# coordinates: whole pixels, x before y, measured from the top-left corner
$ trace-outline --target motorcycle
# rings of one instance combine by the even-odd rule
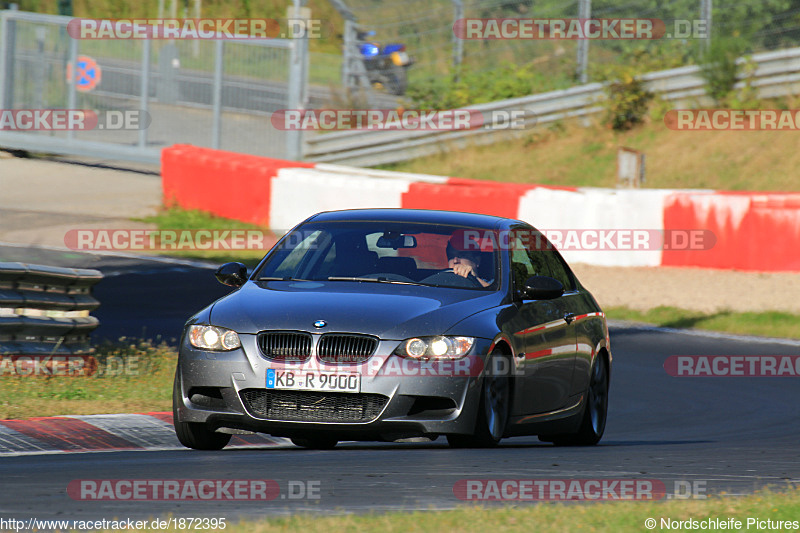
[[[358,32],[357,37],[359,41],[359,51],[369,79],[371,84],[383,86],[392,95],[403,95],[407,87],[407,68],[413,64],[413,59],[409,57],[404,44],[395,43],[387,44],[382,47],[379,43],[368,41],[368,38],[374,36],[374,31]]]

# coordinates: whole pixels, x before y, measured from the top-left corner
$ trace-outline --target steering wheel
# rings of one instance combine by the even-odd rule
[[[441,286],[450,287],[477,288],[482,288],[482,286],[475,276],[471,274],[465,278],[454,273],[453,269],[447,269],[432,275],[422,280],[422,283]]]

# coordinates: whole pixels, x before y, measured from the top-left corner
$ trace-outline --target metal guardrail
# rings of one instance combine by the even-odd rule
[[[306,136],[304,157],[310,161],[340,163],[358,166],[372,166],[408,160],[475,144],[489,144],[529,133],[530,127],[523,129],[482,129],[447,131],[398,131],[354,130]],[[526,114],[525,126],[549,123],[566,118],[587,116],[604,111],[600,103],[605,97],[603,84],[593,83],[573,88],[472,106],[467,108],[478,112],[524,110]],[[736,88],[742,88],[748,82],[761,98],[767,98],[794,94],[800,90],[800,47],[784,50],[755,54],[750,59],[756,66],[755,71],[737,83]],[[688,66],[643,75],[647,88],[665,100],[678,103],[682,101],[702,99],[705,95],[705,83],[698,66]],[[739,63],[745,63],[746,59],[740,58]]]
[[[0,263],[0,355],[79,355],[93,353],[88,336],[99,324],[98,319],[88,314],[95,309],[101,304],[92,296],[92,287],[103,278],[102,272],[90,269],[75,269],[9,262]]]

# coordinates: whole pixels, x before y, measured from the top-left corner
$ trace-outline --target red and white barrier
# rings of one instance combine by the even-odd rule
[[[183,145],[176,145],[162,150],[162,185],[165,205],[200,210],[219,216],[267,226],[271,225],[270,216],[271,207],[270,196],[272,182],[280,169],[296,167],[312,168],[315,164],[281,160]]]
[[[800,271],[800,193],[712,192],[676,191],[665,198],[664,213],[665,228],[706,228],[716,235],[716,245],[701,254],[694,254],[689,251],[673,250],[665,251],[662,262],[666,266],[691,266],[763,271]]]
[[[307,217],[318,212],[336,210],[346,208],[360,208],[401,207],[403,197],[411,182],[401,179],[374,178],[363,176],[326,173],[314,169],[294,168],[279,169],[277,176],[272,181],[269,218],[273,229],[288,230]]]
[[[162,173],[165,204],[203,210],[217,215],[286,230],[317,211],[375,207],[437,209],[480,213],[524,220],[543,230],[575,230],[592,233],[644,230],[664,234],[701,230],[713,233],[712,247],[663,249],[658,245],[640,249],[606,247],[562,250],[567,261],[607,266],[683,266],[762,271],[800,271],[800,193],[740,193],[693,190],[568,188],[529,184],[503,183],[356,168],[337,165],[294,162],[179,145],[163,150]]]

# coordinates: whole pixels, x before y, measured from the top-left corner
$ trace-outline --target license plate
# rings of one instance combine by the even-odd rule
[[[294,390],[360,393],[361,374],[356,373],[346,373],[268,369],[266,375],[266,388],[277,390]]]

